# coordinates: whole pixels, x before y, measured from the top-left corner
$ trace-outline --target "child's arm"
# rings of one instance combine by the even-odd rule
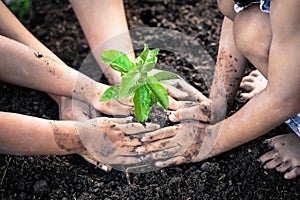
[[[90,0],[88,3],[84,1],[76,0],[69,0],[84,32],[90,47],[93,51],[93,55],[104,73],[110,84],[116,84],[121,82],[120,73],[114,70],[101,62],[100,56],[103,51],[114,49],[127,53],[130,59],[134,61],[134,53],[131,39],[129,34],[123,2],[122,0],[113,0],[115,1],[107,0]]]
[[[73,121],[60,121],[48,120],[19,114],[0,112],[0,154],[23,155],[58,155],[75,154],[88,155],[93,158],[92,164],[98,164],[93,161],[96,161],[108,164],[134,164],[139,162],[139,157],[132,150],[142,143],[136,138],[131,138],[130,134],[153,130],[157,128],[157,125],[148,124],[146,127],[139,123],[132,123],[126,119],[120,119],[98,118],[92,119],[85,122]]]
[[[97,82],[75,70],[61,63],[57,62],[22,44],[6,37],[0,36],[0,56],[1,60],[0,67],[0,80],[14,84],[39,90],[46,92],[68,97],[72,97],[79,100],[89,103],[96,109],[107,114],[112,114],[129,115],[132,109],[130,106],[122,105],[116,101],[98,102],[103,93],[108,87],[105,85]]]
[[[229,112],[236,94],[242,77],[245,71],[248,62],[244,56],[240,53],[235,44],[233,36],[233,22],[229,19],[226,16],[223,21],[219,47],[215,71],[212,85],[210,93],[209,102],[202,102],[206,105],[213,104],[208,107],[213,109],[210,118],[214,123],[218,121],[223,120],[228,112]],[[200,106],[195,106],[193,107],[180,109],[174,112],[170,115],[170,119],[175,122],[179,121],[183,119],[202,119],[208,117],[206,116],[204,117],[202,112],[203,108],[201,103]]]
[[[165,146],[165,154],[172,153],[173,158],[165,162],[158,163],[163,166],[188,162],[194,162],[202,160],[207,157],[221,153],[247,142],[264,134],[268,131],[296,114],[300,111],[300,67],[299,69],[300,58],[298,54],[300,50],[300,29],[298,25],[300,18],[298,10],[300,6],[300,1],[294,0],[288,2],[274,1],[271,8],[270,18],[273,35],[269,55],[269,60],[268,85],[266,89],[252,98],[248,103],[232,116],[214,125],[205,128],[191,129],[188,133],[184,130],[178,131],[178,127],[174,127],[172,132],[169,127],[168,132],[163,129],[153,134],[142,140],[146,142],[152,141],[152,138],[159,139],[164,139],[154,143],[154,148],[151,144],[143,148],[138,149],[140,153],[146,152],[147,150],[154,151],[162,144],[174,144],[176,134],[194,134],[194,145],[188,146],[189,154],[179,154],[175,157],[174,150],[169,145]],[[206,157],[199,154],[199,149],[205,144],[214,144],[213,149]],[[171,138],[165,140],[166,136]],[[186,140],[179,142],[185,143]],[[187,130],[190,126],[186,126]],[[184,146],[184,143],[179,145]],[[204,126],[200,124],[199,127]]]
[[[0,112],[0,122],[1,126],[0,135],[0,153],[3,154],[26,155],[54,155],[78,153],[83,153],[85,149],[80,140],[75,127],[76,122],[64,121],[63,122],[48,120],[43,119],[24,115],[16,114],[12,113]]]

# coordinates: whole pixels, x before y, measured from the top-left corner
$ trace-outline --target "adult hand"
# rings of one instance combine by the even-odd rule
[[[137,148],[136,151],[144,156],[140,157],[144,160],[150,159],[155,160],[155,167],[165,167],[171,165],[176,165],[184,163],[197,162],[206,158],[210,156],[212,150],[215,146],[218,140],[219,134],[219,127],[212,128],[210,125],[202,123],[192,120],[187,120],[180,124],[151,132],[144,135],[141,139],[143,145]]]

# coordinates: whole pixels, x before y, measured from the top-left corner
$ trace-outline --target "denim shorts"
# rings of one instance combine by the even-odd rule
[[[234,9],[236,13],[237,13],[250,6],[254,4],[260,4],[260,9],[264,12],[269,13],[270,11],[270,1],[272,0],[251,0],[253,1],[249,0],[245,2],[247,3],[241,3],[244,1],[240,1],[236,0],[234,5]]]
[[[292,130],[300,137],[300,113],[297,114],[297,115],[293,117],[286,121],[286,124],[289,125]]]

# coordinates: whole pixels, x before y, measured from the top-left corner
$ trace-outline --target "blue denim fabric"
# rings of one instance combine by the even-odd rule
[[[292,130],[300,137],[300,113],[297,114],[297,115],[293,117],[286,121],[286,124],[289,125]]]
[[[250,6],[254,4],[260,4],[260,9],[264,12],[269,13],[270,11],[270,1],[272,0],[253,0],[253,1],[247,4],[248,5],[243,5],[238,2],[235,3],[234,8],[235,12],[237,12],[237,13]]]

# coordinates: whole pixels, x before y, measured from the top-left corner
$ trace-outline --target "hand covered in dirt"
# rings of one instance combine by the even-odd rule
[[[159,126],[154,124],[147,124],[144,126],[139,123],[131,123],[132,118],[124,118],[114,119],[106,118],[102,117],[89,120],[82,123],[77,129],[78,130],[80,139],[87,151],[89,156],[88,157],[92,156],[93,160],[110,165],[126,165],[135,164],[139,162],[139,155],[133,151],[138,146],[142,144],[142,143],[138,137],[134,137],[133,134],[146,132],[148,131],[152,131],[159,128]]]
[[[84,96],[85,101],[90,104],[93,108],[101,113],[114,116],[127,116],[133,113],[133,103],[132,98],[126,98],[108,101],[100,101],[101,97],[104,92],[109,86],[99,83],[94,83],[94,86],[89,85],[87,88],[79,89],[74,90],[73,95],[73,97],[80,96]]]
[[[189,119],[198,120],[204,122],[210,122],[211,112],[211,100],[204,96],[202,93],[186,82],[181,79],[177,81],[179,82],[174,81],[172,84],[168,85],[164,85],[170,95],[175,98],[181,100],[190,100],[188,101],[176,101],[177,106],[172,107],[176,107],[175,111],[170,112],[169,119],[174,122],[178,122],[182,120]]]
[[[214,147],[217,142],[219,135],[218,127],[213,129],[210,125],[202,123],[198,123],[200,121],[188,120],[177,125],[165,128],[151,132],[145,134],[141,139],[143,145],[137,148],[136,152],[143,154],[142,159],[145,160],[155,160],[155,167],[165,167],[171,165],[176,165],[184,163],[197,162],[206,158],[210,155],[211,151]]]

